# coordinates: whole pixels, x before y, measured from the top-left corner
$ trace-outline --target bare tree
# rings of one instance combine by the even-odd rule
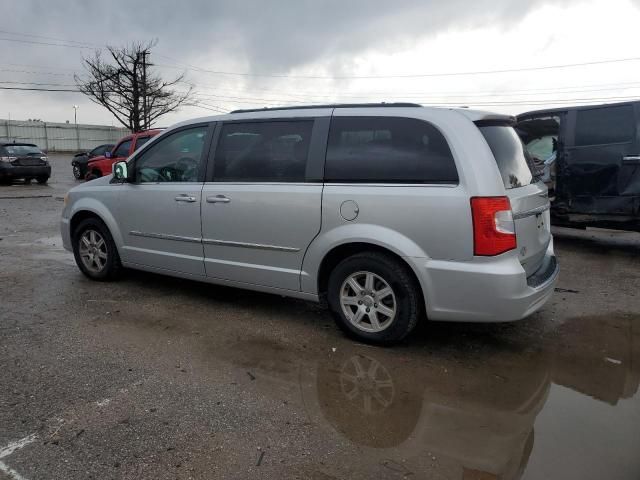
[[[147,59],[157,41],[143,43],[134,43],[122,48],[107,46],[108,60],[103,60],[103,50],[97,50],[92,58],[82,58],[87,73],[86,78],[76,75],[74,76],[77,87],[94,102],[103,106],[113,114],[120,123],[134,132],[149,129],[159,117],[176,110],[184,104],[188,104],[194,89],[190,87],[185,91],[178,91],[172,88],[184,81],[184,73],[170,81],[164,81],[159,75],[148,72],[151,65]]]

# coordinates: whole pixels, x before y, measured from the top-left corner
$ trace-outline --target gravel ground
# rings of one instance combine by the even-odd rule
[[[345,339],[321,306],[301,301],[136,272],[115,283],[94,283],[81,276],[70,254],[62,249],[58,226],[64,192],[73,185],[69,157],[53,156],[54,174],[48,186],[16,185],[0,188],[0,479],[280,478],[325,479],[405,478],[416,479],[636,479],[640,477],[640,235],[622,232],[556,229],[556,248],[562,271],[558,291],[550,304],[529,319],[517,323],[496,325],[424,323],[408,343],[391,349],[369,347]]]

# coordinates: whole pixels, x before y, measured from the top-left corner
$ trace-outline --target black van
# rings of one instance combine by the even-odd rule
[[[528,112],[518,116],[517,129],[541,175],[549,186],[552,197],[552,213],[554,224],[581,228],[590,226],[640,231],[640,102],[562,108]]]

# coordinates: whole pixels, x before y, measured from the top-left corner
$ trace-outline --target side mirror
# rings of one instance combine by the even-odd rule
[[[113,178],[119,181],[128,181],[128,165],[126,161],[121,161],[113,164],[112,168]]]
[[[107,158],[111,158],[111,153],[110,151],[106,151],[104,155],[106,159]]]

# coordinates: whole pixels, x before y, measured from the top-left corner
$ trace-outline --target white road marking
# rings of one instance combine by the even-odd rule
[[[28,480],[13,469],[11,468],[3,462],[0,461],[0,472],[4,473],[11,478],[15,480]]]
[[[0,459],[4,458],[11,454],[15,451],[20,449],[33,442],[37,438],[37,434],[32,434],[20,440],[10,443],[6,446],[0,449]]]
[[[36,440],[37,436],[36,434],[32,434],[20,440],[10,443],[6,446],[0,449],[0,459],[4,458],[10,455],[16,451],[22,448]],[[6,464],[0,460],[0,472],[4,473],[11,478],[15,480],[28,480]]]
[[[622,361],[620,360],[609,357],[607,357],[604,359],[608,362],[615,364],[622,364]]]

